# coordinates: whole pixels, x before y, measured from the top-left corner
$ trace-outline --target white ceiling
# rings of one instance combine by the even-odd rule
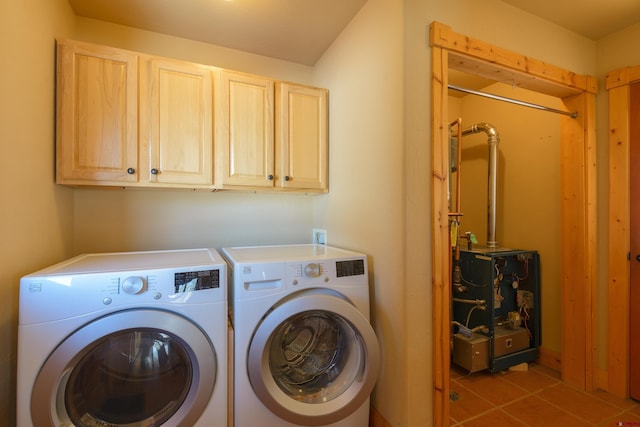
[[[204,42],[312,66],[316,62],[366,2],[365,0],[138,0],[68,0],[76,15]],[[589,38],[595,40],[640,21],[640,0],[501,0],[504,2]]]
[[[308,65],[313,65],[337,37],[366,2],[365,0],[149,0],[68,0],[76,15],[194,40]]]
[[[612,33],[636,23],[640,22],[640,0],[635,0],[501,0],[504,2],[593,40],[598,40]]]

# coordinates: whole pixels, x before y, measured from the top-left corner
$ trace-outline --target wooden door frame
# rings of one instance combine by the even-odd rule
[[[564,116],[561,120],[561,151],[562,296],[562,335],[561,372],[563,381],[585,390],[592,390],[594,386],[596,347],[595,301],[596,281],[596,188],[595,97],[597,93],[597,81],[595,77],[579,75],[545,63],[454,32],[446,25],[434,21],[430,28],[430,39],[432,66],[431,87],[432,91],[432,267],[433,365],[433,414],[435,427],[449,425],[450,295],[450,253],[447,192],[448,188],[448,70],[453,69],[499,81],[507,81],[520,87],[558,97],[563,101],[568,111],[577,112],[577,119]]]
[[[609,233],[608,256],[608,319],[607,370],[608,392],[626,399],[629,395],[629,359],[630,307],[620,301],[629,301],[630,289],[629,255],[631,246],[630,237],[630,155],[631,130],[630,126],[631,84],[640,82],[640,66],[627,67],[608,73],[606,77],[606,85],[609,101],[609,206],[608,221]]]

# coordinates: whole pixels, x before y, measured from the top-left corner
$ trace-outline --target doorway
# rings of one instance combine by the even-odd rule
[[[450,166],[448,155],[448,71],[453,69],[497,81],[508,81],[530,90],[554,96],[561,99],[567,111],[577,112],[577,118],[561,118],[561,181],[562,301],[562,328],[573,333],[563,334],[560,366],[563,381],[586,390],[592,389],[594,384],[595,340],[595,312],[592,308],[596,277],[595,270],[596,241],[595,218],[596,213],[595,150],[595,94],[597,90],[595,78],[578,75],[456,33],[445,25],[435,22],[431,26],[432,68],[432,229],[432,270],[434,378],[434,426],[447,426],[449,419],[449,347],[450,267],[450,258],[448,194],[448,170]]]
[[[637,317],[631,312],[631,308],[640,302],[640,293],[636,283],[640,280],[639,264],[637,256],[640,252],[639,227],[637,220],[632,220],[640,210],[635,194],[639,191],[636,184],[640,179],[637,168],[630,167],[639,159],[637,143],[640,132],[638,118],[640,114],[640,65],[608,72],[606,79],[609,102],[609,209],[608,222],[609,234],[608,257],[608,307],[607,382],[609,392],[618,396],[640,399],[640,366],[632,366],[631,361],[638,359],[640,353],[638,329],[631,328],[631,322],[638,322]]]
[[[640,279],[640,168],[630,168],[630,272],[629,307],[637,307],[640,303],[640,290],[638,286]],[[629,394],[632,399],[640,400],[640,364],[636,361],[640,360],[640,328],[636,327],[640,324],[640,316],[630,309],[630,346],[629,351]],[[640,164],[640,144],[638,143],[640,135],[640,82],[634,82],[630,88],[630,156],[629,161],[630,165]]]

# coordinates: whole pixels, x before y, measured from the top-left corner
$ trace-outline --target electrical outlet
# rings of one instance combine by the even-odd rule
[[[326,230],[317,228],[312,229],[312,243],[317,244],[321,244],[325,245],[327,242],[327,234]]]

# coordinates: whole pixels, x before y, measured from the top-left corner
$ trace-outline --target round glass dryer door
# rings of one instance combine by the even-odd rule
[[[209,400],[214,388],[216,368],[215,352],[209,340],[197,326],[177,314],[158,310],[131,310],[108,315],[85,326],[66,339],[47,359],[35,382],[32,398],[32,418],[36,426],[72,425],[78,427],[118,426],[137,427],[157,425],[189,425],[199,418]]]
[[[308,291],[297,295],[274,308],[263,320],[257,329],[250,345],[247,366],[251,384],[257,396],[274,414],[292,423],[307,425],[326,425],[342,420],[359,408],[369,396],[376,382],[380,363],[378,342],[374,332],[368,321],[352,304],[335,294],[316,291]]]

